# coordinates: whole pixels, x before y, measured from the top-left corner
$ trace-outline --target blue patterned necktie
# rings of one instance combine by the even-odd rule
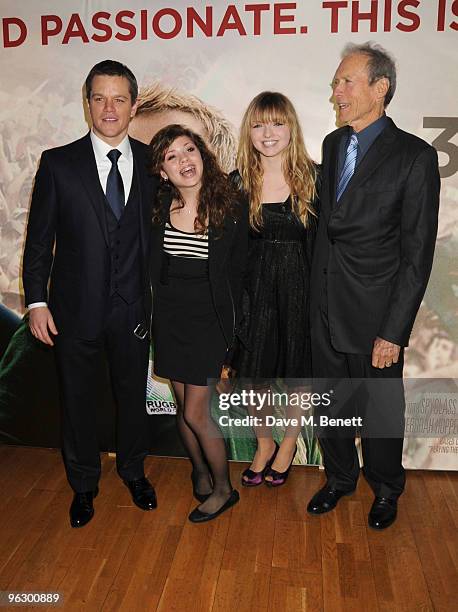
[[[350,180],[354,173],[355,169],[357,154],[358,144],[358,140],[356,134],[353,134],[351,137],[350,142],[347,149],[343,167],[340,177],[337,189],[337,198],[337,203],[345,190]]]
[[[118,166],[118,160],[121,155],[120,151],[116,149],[113,149],[108,152],[107,156],[110,160],[112,164],[107,180],[106,191],[106,197],[111,208],[118,221],[119,220],[124,210],[125,199],[123,181]]]

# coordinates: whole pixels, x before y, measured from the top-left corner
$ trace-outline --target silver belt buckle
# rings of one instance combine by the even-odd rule
[[[138,338],[142,340],[146,338],[148,334],[148,330],[143,324],[139,323],[135,328],[133,334]]]

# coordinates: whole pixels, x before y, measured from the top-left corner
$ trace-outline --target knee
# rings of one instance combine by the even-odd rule
[[[201,407],[192,405],[190,406],[185,406],[183,413],[183,417],[187,425],[193,429],[197,429],[203,426],[206,422],[206,418],[205,411],[203,411]]]

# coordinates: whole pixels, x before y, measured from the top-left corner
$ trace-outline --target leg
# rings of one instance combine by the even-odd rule
[[[229,498],[232,490],[229,474],[225,441],[219,429],[213,420],[210,413],[210,387],[186,384],[184,391],[184,420],[198,440],[211,472],[213,483],[213,492],[207,500],[199,506],[199,510],[206,513],[212,513],[218,510]]]
[[[116,457],[118,473],[124,481],[132,481],[144,477],[144,460],[148,453],[150,442],[150,418],[146,411],[146,386],[148,366],[149,342],[147,338],[142,340],[135,336],[133,331],[141,316],[141,302],[129,305],[119,299],[113,299],[106,332],[106,347],[113,389],[117,407],[117,453]]]
[[[258,473],[262,472],[271,458],[276,448],[272,433],[272,427],[265,424],[266,423],[262,423],[253,427],[257,441],[257,449],[250,466],[248,470]],[[264,417],[271,412],[268,408],[264,408],[261,412],[257,409],[257,405],[250,404],[248,407],[248,412],[251,417]],[[256,387],[255,392],[266,393],[269,388],[262,388]],[[246,482],[250,481],[249,475],[243,473],[242,480]]]
[[[405,471],[402,464],[403,438],[362,438],[363,472],[376,497],[383,497],[395,500],[403,493],[405,485]]]
[[[297,446],[297,439],[301,429],[301,418],[304,411],[297,405],[292,406],[288,404],[281,412],[285,419],[296,419],[297,425],[289,424],[285,429],[284,435],[275,458],[265,476],[265,481],[268,483],[274,481],[276,487],[285,483],[289,473],[290,468],[296,454]],[[298,388],[287,388],[287,393],[304,393],[310,389]]]
[[[211,493],[212,489],[212,483],[210,477],[209,469],[202,452],[198,439],[193,431],[186,422],[184,418],[184,395],[185,393],[184,384],[176,381],[171,381],[175,396],[177,405],[177,426],[181,439],[191,461],[193,469],[193,483],[197,494],[204,495]]]
[[[368,379],[365,407],[365,414],[366,424],[363,428],[361,437],[363,458],[363,472],[376,497],[382,497],[395,500],[403,493],[405,482],[405,471],[402,465],[402,457],[404,430],[404,416],[405,408],[404,391],[402,382],[403,360],[403,351],[401,351],[399,362],[389,367],[381,369],[371,367],[371,356],[352,356],[352,360],[360,361],[355,367],[360,377]]]
[[[337,352],[332,346],[326,313],[321,310],[312,325],[312,361],[316,390],[321,392],[328,391],[330,386],[338,389],[338,397],[343,410],[350,415],[354,409],[348,360],[345,354]],[[355,490],[359,473],[359,461],[355,445],[354,437],[348,433],[344,434],[337,429],[328,427],[323,435],[319,437],[328,484],[331,487],[348,493]],[[340,414],[330,416],[348,416]],[[324,410],[320,411],[325,414]]]
[[[365,379],[361,387],[364,392],[364,396],[361,402],[361,414],[363,421],[361,436],[364,468],[363,472],[375,495],[375,499],[368,516],[369,527],[380,530],[387,528],[396,520],[397,510],[397,499],[403,491],[405,482],[405,473],[402,464],[402,455],[404,428],[404,395],[402,382],[403,356],[402,351],[399,362],[388,368],[379,369],[371,367],[371,355],[350,355],[349,359],[352,375]]]
[[[102,341],[89,341],[58,335],[55,340],[55,350],[61,400],[62,416],[62,451],[68,480],[75,493],[83,493],[95,490],[99,481],[101,468],[95,418],[100,382],[103,350]]]

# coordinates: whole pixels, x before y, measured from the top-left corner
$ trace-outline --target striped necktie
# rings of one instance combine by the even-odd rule
[[[358,140],[356,134],[353,134],[351,137],[350,142],[347,149],[343,167],[340,177],[337,189],[337,202],[339,201],[349,182],[354,173],[355,169],[357,154],[358,144]]]

